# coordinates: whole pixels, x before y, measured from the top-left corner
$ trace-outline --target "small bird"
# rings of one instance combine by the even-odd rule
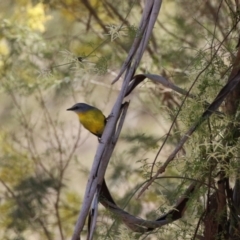
[[[85,103],[76,103],[76,104],[72,106],[73,107],[67,109],[67,111],[73,111],[78,115],[80,123],[89,131],[93,134],[95,135],[99,138],[101,138],[103,132],[106,124],[106,118],[102,112],[98,109]]]

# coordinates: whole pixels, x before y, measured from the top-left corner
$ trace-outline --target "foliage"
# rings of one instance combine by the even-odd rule
[[[41,1],[1,1],[0,59],[1,91],[2,108],[0,112],[1,116],[0,155],[0,190],[1,210],[0,233],[1,239],[67,239],[72,235],[73,227],[77,218],[91,160],[96,147],[97,141],[78,125],[77,119],[63,113],[74,102],[84,101],[101,108],[107,114],[115,101],[120,85],[111,83],[124,61],[134,39],[140,36],[137,26],[142,13],[142,5],[135,1],[66,1]],[[116,201],[128,211],[143,218],[154,219],[170,210],[192,180],[205,185],[192,198],[184,218],[155,232],[141,235],[133,233],[129,230],[109,212],[101,208],[95,237],[99,239],[189,239],[194,236],[199,220],[204,213],[209,197],[218,186],[217,180],[220,174],[225,173],[221,179],[239,180],[239,108],[234,116],[216,114],[207,122],[203,124],[189,140],[182,151],[163,176],[154,183],[140,200],[134,200],[135,194],[152,173],[155,173],[186,131],[199,117],[206,107],[206,102],[210,103],[228,79],[236,54],[239,14],[233,1],[190,1],[181,0],[164,3],[146,52],[138,70],[140,74],[150,72],[162,75],[187,89],[193,84],[194,99],[188,98],[180,109],[183,98],[150,81],[145,81],[134,91],[123,133],[109,167],[107,182]],[[175,115],[179,114],[168,140],[158,158],[157,155]],[[204,224],[199,224],[198,235],[204,234]]]

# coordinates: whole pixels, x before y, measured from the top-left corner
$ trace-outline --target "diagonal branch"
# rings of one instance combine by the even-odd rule
[[[183,146],[185,143],[198,127],[216,111],[222,103],[225,98],[231,93],[240,82],[240,70],[220,91],[214,100],[203,113],[202,115],[196,123],[191,126],[181,139],[179,143],[174,150],[169,156],[162,166],[159,168],[157,172],[149,181],[143,188],[138,195],[138,197],[140,197],[144,191],[148,188],[159,175],[159,174],[163,173],[170,162],[174,159],[176,155]]]
[[[145,49],[161,6],[162,0],[150,0],[146,2],[146,6],[143,15],[139,29],[142,34],[141,37],[136,38],[139,44],[132,46],[131,52],[128,56],[129,60],[125,66],[124,71],[120,71],[120,75],[126,70],[124,81],[120,92],[113,108],[110,116],[104,131],[102,138],[97,150],[89,177],[84,197],[82,206],[75,228],[72,240],[78,240],[79,236],[83,229],[90,207],[91,203],[96,192],[98,186],[102,184],[105,172],[114,147],[112,143],[112,138],[113,138],[118,118],[122,103],[130,81],[139,63]],[[133,61],[133,56],[135,57]]]

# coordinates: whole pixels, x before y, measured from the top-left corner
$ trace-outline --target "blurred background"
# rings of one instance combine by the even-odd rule
[[[97,138],[81,127],[75,114],[65,110],[78,102],[85,102],[102,110],[105,116],[109,115],[120,90],[122,79],[113,85],[111,84],[125,60],[134,38],[138,36],[138,26],[144,7],[144,1],[106,0],[43,0],[0,0],[0,75],[1,104],[0,113],[0,238],[8,240],[41,239],[70,239],[80,208],[88,176],[98,143]],[[200,115],[204,108],[201,103],[206,100],[210,102],[225,83],[234,57],[238,40],[238,30],[234,28],[236,7],[235,1],[201,1],[164,1],[150,41],[137,72],[159,74],[183,88],[188,89],[202,69],[209,63],[208,68],[199,78],[192,90],[199,100],[187,100],[175,124],[168,140],[158,157],[154,172],[167,157],[178,142],[182,134]],[[109,164],[106,179],[112,194],[118,204],[134,215],[152,220],[169,210],[189,183],[188,178],[194,178],[204,164],[201,162],[202,144],[210,132],[202,130],[191,139],[165,174],[168,178],[161,178],[138,200],[134,197],[137,190],[150,175],[153,161],[179,108],[183,97],[153,82],[145,80],[134,91],[129,98],[131,102],[119,141]],[[184,219],[148,235],[134,234],[118,221],[101,206],[95,239],[187,239],[194,231],[194,223],[202,210],[201,205],[196,203],[205,196],[200,194],[184,218]],[[219,126],[225,125],[225,121],[217,119]],[[191,164],[195,159],[196,165]],[[217,49],[216,54],[209,64]]]

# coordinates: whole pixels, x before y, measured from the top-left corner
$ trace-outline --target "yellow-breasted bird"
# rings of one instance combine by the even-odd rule
[[[101,138],[103,132],[106,124],[106,118],[102,112],[98,109],[85,103],[78,103],[67,109],[67,111],[73,111],[78,115],[80,123],[89,131],[93,134],[97,136],[99,138]]]

